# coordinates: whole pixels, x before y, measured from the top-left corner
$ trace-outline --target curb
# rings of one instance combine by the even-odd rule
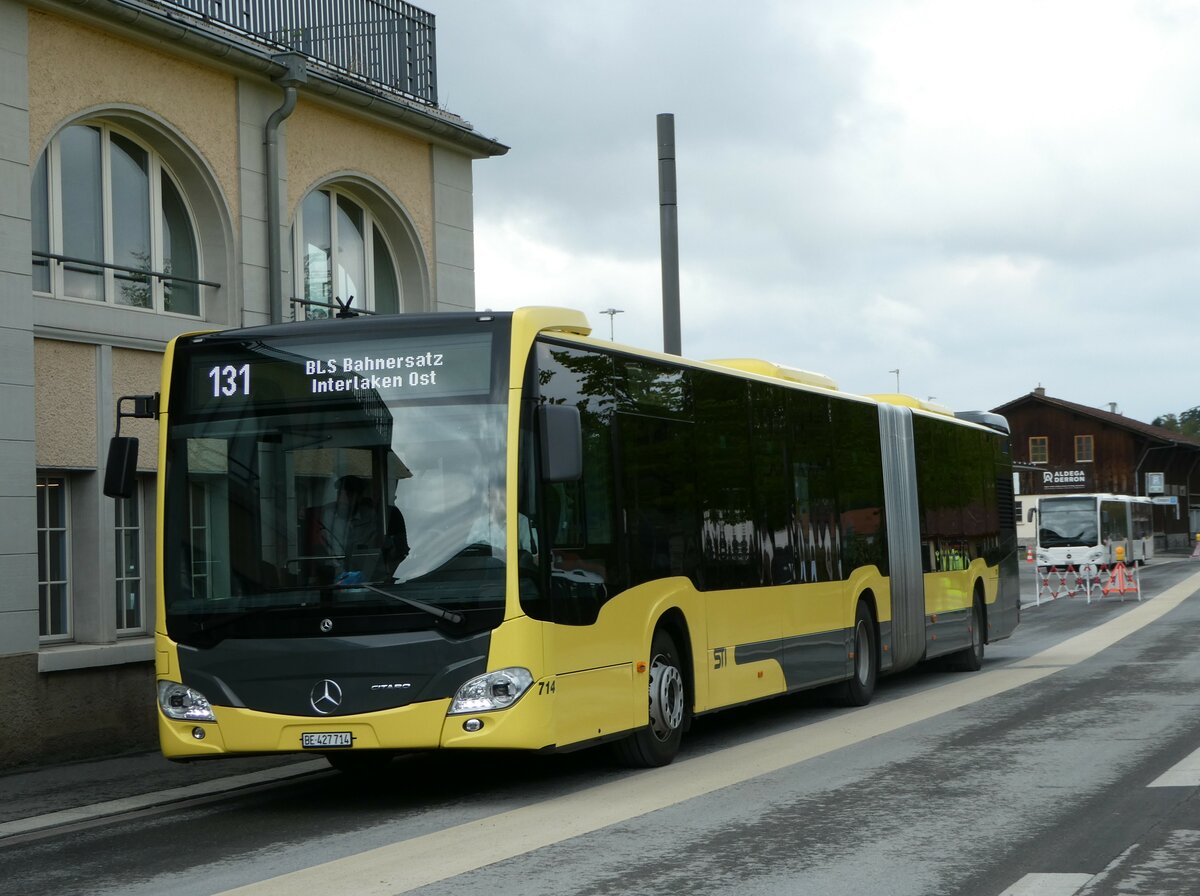
[[[189,785],[62,810],[42,815],[0,823],[0,841],[13,837],[68,825],[94,821],[103,818],[158,807],[169,804],[263,785],[330,770],[328,762],[319,759]]]

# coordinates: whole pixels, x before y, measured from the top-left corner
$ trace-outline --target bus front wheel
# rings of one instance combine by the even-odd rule
[[[616,743],[617,757],[626,765],[645,768],[662,766],[670,763],[678,753],[688,711],[688,690],[675,640],[667,631],[659,629],[653,637],[648,668],[648,699],[649,719],[647,724]]]

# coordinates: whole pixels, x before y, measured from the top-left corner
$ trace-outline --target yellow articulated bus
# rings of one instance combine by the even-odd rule
[[[593,339],[585,315],[565,309],[525,308],[510,312],[359,317],[180,336],[167,348],[160,394],[138,397],[132,416],[157,415],[160,425],[156,645],[161,750],[173,760],[311,750],[346,770],[373,770],[399,750],[466,749],[566,750],[608,742],[633,766],[670,763],[694,715],[824,685],[851,706],[870,701],[878,677],[942,655],[966,671],[981,667],[985,643],[1009,636],[1019,621],[1019,586],[1007,426],[992,414],[959,415],[901,396],[853,397],[822,377],[757,361],[693,362]],[[105,489],[120,495],[132,470],[137,446],[117,435]]]

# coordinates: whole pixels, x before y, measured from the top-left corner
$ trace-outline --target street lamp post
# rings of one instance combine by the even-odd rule
[[[607,315],[610,317],[610,341],[614,341],[613,323],[616,314],[623,313],[623,310],[610,307],[599,312],[599,313]]]
[[[890,373],[894,374],[896,378],[896,392],[900,394],[900,369],[896,368],[888,371]]]

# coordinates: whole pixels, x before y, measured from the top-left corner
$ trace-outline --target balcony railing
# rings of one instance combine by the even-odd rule
[[[298,52],[341,75],[415,99],[432,106],[437,106],[435,34],[434,15],[411,4],[394,0],[160,0],[159,9],[174,9],[250,38],[277,50]]]

